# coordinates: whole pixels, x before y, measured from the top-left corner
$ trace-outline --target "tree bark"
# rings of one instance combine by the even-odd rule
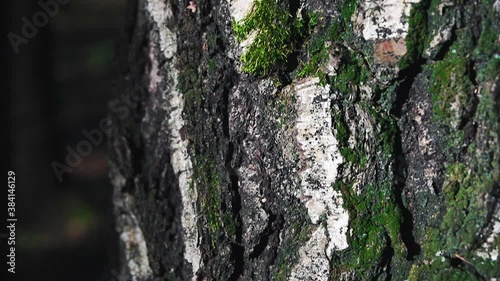
[[[500,277],[498,256],[500,224],[498,151],[499,123],[499,1],[447,1],[434,0],[396,1],[353,1],[292,0],[226,1],[130,0],[129,23],[122,45],[120,67],[124,76],[110,105],[111,179],[113,183],[117,228],[120,236],[123,276],[132,280],[495,280]]]

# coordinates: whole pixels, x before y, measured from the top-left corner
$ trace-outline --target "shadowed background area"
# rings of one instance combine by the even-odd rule
[[[42,24],[44,19],[40,12],[47,13],[38,1],[24,1],[8,1],[4,16],[8,29],[4,31],[4,42],[7,46],[8,70],[7,128],[9,132],[7,149],[8,169],[16,172],[16,215],[18,219],[16,227],[16,275],[1,280],[119,280],[115,269],[117,265],[117,236],[114,229],[111,199],[112,189],[107,177],[108,161],[105,139],[92,145],[89,154],[80,159],[71,172],[64,170],[61,182],[54,171],[54,162],[69,167],[66,161],[68,149],[77,150],[79,143],[88,139],[81,131],[99,129],[99,122],[107,115],[107,103],[117,75],[114,60],[117,43],[123,28],[126,0],[87,0],[57,1],[41,0],[58,4],[57,10],[53,5],[46,24]],[[38,20],[40,26],[37,31],[30,30],[32,39],[23,36],[24,17],[31,23]],[[24,38],[14,52],[12,37],[6,36],[10,32]],[[2,227],[1,246],[5,246],[5,228]],[[2,276],[6,273],[6,262],[2,262]],[[2,261],[7,259],[2,247]]]

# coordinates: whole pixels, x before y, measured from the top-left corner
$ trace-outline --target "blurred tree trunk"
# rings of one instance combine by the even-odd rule
[[[130,0],[129,24],[126,29],[120,65],[123,75],[115,99],[110,102],[112,128],[110,133],[111,169],[117,225],[121,242],[123,274],[135,280],[488,280],[500,277],[499,251],[498,90],[499,70],[498,1],[471,2],[419,1],[256,1],[222,1]]]

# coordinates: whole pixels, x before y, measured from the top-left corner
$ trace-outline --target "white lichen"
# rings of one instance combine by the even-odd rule
[[[154,45],[150,40],[148,48],[148,53],[151,64],[149,71],[146,71],[146,73],[149,72],[149,83],[148,90],[150,94],[154,93],[157,89],[158,86],[162,79],[160,75],[159,74],[159,63],[155,56],[154,51]]]
[[[319,78],[311,79],[307,78],[297,83],[290,89],[296,97],[296,103],[297,119],[295,124],[296,136],[300,157],[300,166],[299,177],[301,181],[301,186],[296,195],[306,206],[311,223],[318,225],[326,221],[326,231],[319,227],[307,243],[300,249],[301,259],[293,269],[292,276],[297,276],[294,280],[327,280],[327,275],[317,279],[316,272],[324,270],[323,265],[328,263],[334,250],[341,250],[347,248],[348,212],[342,206],[343,200],[340,192],[334,190],[333,185],[336,180],[338,167],[343,161],[339,151],[338,144],[333,134],[331,111],[331,99],[329,93],[329,87],[318,86]],[[313,270],[309,267],[318,267]]]
[[[442,44],[445,42],[450,40],[452,36],[452,26],[446,26],[446,27],[439,30],[433,37],[429,45],[429,48],[425,51],[428,56],[431,54],[431,50],[435,49],[437,46]]]
[[[360,6],[355,15],[357,15],[356,22],[356,28],[362,35],[365,40],[373,40],[395,38],[405,38],[408,32],[408,22],[407,20],[410,15],[411,9],[412,6],[421,0],[391,0],[373,1],[365,0]]]
[[[176,53],[177,47],[177,38],[176,33],[170,30],[167,26],[167,21],[173,17],[172,8],[170,5],[170,1],[156,0],[147,0],[147,9],[157,26],[160,37],[160,49],[166,58],[169,59],[173,58],[174,54]]]
[[[148,0],[148,10],[157,26],[160,34],[160,49],[167,59],[172,59],[172,63],[166,64],[169,68],[168,77],[163,77],[170,82],[168,86],[163,92],[162,96],[165,112],[168,112],[168,116],[162,125],[162,131],[168,132],[169,145],[171,157],[171,164],[178,181],[182,202],[181,224],[184,241],[184,257],[187,262],[191,264],[193,276],[195,276],[201,265],[201,252],[198,246],[197,212],[196,211],[197,194],[192,178],[192,163],[187,149],[188,141],[182,139],[180,131],[184,127],[185,121],[182,115],[184,107],[184,98],[182,93],[178,91],[178,72],[174,67],[176,58],[174,55],[177,49],[177,35],[167,27],[167,23],[172,17],[172,10],[169,4],[161,0]]]
[[[493,261],[498,261],[499,249],[495,247],[495,240],[498,239],[498,235],[500,234],[500,207],[497,206],[497,208],[493,218],[494,221],[491,233],[483,244],[482,249],[477,252],[476,254],[481,257],[485,259],[490,259]]]
[[[292,281],[302,281],[306,280],[315,281],[327,281],[329,276],[330,264],[329,260],[325,258],[324,253],[328,243],[326,232],[324,228],[320,226],[318,226],[304,246],[299,249],[299,262],[292,270],[289,280]]]
[[[184,105],[184,98],[182,93],[177,90],[178,72],[172,67],[169,73],[171,84],[169,89],[162,94],[166,104],[165,111],[169,112],[167,120],[167,130],[170,144],[171,162],[174,172],[177,177],[181,196],[183,209],[181,215],[181,220],[183,231],[185,251],[184,252],[184,258],[191,264],[193,271],[193,275],[196,275],[201,263],[201,253],[198,244],[197,214],[196,210],[197,194],[195,186],[192,179],[192,163],[187,149],[188,141],[181,138],[180,130],[184,127],[185,121],[182,116]]]
[[[235,20],[237,22],[243,19],[249,14],[252,9],[254,2],[253,0],[231,0],[229,1],[230,7],[230,14],[231,18]]]

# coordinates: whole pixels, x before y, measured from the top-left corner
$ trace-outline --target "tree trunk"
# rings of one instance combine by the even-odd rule
[[[120,65],[123,74],[116,99],[110,102],[112,126],[110,131],[111,169],[117,225],[121,243],[123,276],[132,280],[495,280],[500,277],[498,253],[500,243],[499,160],[499,0],[464,1],[416,0],[412,1],[296,0],[217,1],[131,0]]]

